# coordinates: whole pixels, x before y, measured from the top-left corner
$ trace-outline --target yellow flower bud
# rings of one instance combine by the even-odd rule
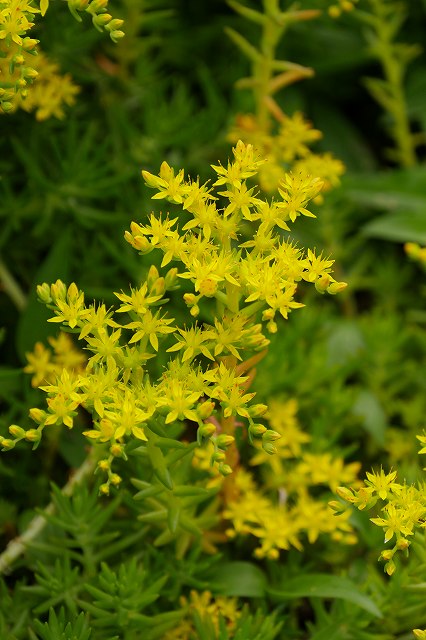
[[[105,26],[107,24],[111,21],[112,17],[110,14],[106,13],[104,14],[96,15],[93,17],[93,21],[95,25],[101,26]]]
[[[102,495],[109,495],[109,483],[103,483],[99,488],[99,494]]]
[[[217,437],[216,442],[217,446],[222,449],[225,449],[231,445],[235,440],[233,436],[225,434],[222,434]]]
[[[207,423],[198,429],[199,433],[202,438],[207,438],[211,436],[216,432],[216,426],[210,423]]]
[[[33,51],[35,48],[39,41],[38,40],[27,37],[25,37],[22,42],[22,46],[25,51]]]
[[[206,297],[213,297],[215,294],[218,288],[217,281],[211,278],[207,278],[203,280],[202,281],[199,286],[199,290],[200,294]]]
[[[327,289],[330,285],[331,281],[331,277],[327,274],[324,274],[322,277],[315,281],[315,288],[319,293],[324,294]]]
[[[124,20],[120,19],[114,19],[109,23],[107,28],[112,31],[118,30],[124,24]]]
[[[171,268],[167,273],[165,277],[165,285],[166,289],[170,289],[176,285],[177,281],[177,277],[178,269],[176,268]]]
[[[64,301],[66,297],[67,292],[65,284],[60,280],[58,279],[55,283],[51,285],[51,295],[52,297],[54,302],[57,302],[59,300]]]
[[[111,454],[115,457],[122,457],[124,453],[124,446],[118,443],[113,443],[115,444],[111,445],[110,450]]]
[[[16,438],[24,438],[25,436],[25,430],[19,426],[17,425],[11,425],[8,430],[11,435]]]
[[[29,441],[30,442],[38,442],[41,438],[41,432],[35,429],[30,429],[25,432],[25,439]]]
[[[327,292],[333,295],[339,293],[347,287],[347,283],[343,282],[334,282],[327,287]]]
[[[196,411],[198,416],[203,420],[209,417],[210,417],[213,412],[215,407],[215,403],[213,401],[209,400],[202,403],[202,404],[198,406]],[[214,425],[209,425],[214,428],[213,429],[213,434],[215,430],[215,429]]]
[[[254,418],[256,417],[260,417],[265,414],[268,409],[268,406],[264,404],[260,404],[251,405],[248,409],[249,415]]]
[[[410,541],[404,538],[400,538],[402,539],[398,540],[397,545],[396,545],[399,550],[407,550],[410,545]]]
[[[38,424],[41,424],[46,418],[46,412],[36,407],[35,408],[31,408],[29,411],[29,415],[32,420]]]
[[[114,485],[116,486],[120,484],[122,480],[122,478],[117,474],[113,473],[110,477],[110,482]]]
[[[212,456],[212,461],[215,462],[221,462],[225,460],[225,453],[221,451],[216,451]]]
[[[98,462],[98,468],[102,471],[106,472],[109,471],[110,467],[110,463],[107,459],[103,459]]]
[[[125,36],[125,34],[123,31],[119,30],[113,30],[115,31],[111,31],[110,34],[111,39],[115,42]]]
[[[22,71],[25,78],[35,79],[39,74],[36,70],[31,67],[27,67]]]
[[[0,437],[0,445],[3,449],[4,450],[9,450],[14,448],[15,444],[16,443],[12,440]]]

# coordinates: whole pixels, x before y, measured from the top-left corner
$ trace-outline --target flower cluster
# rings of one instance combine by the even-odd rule
[[[290,117],[280,111],[276,114],[278,119],[278,128],[276,134],[269,125],[268,130],[261,126],[254,115],[246,114],[238,116],[234,127],[229,134],[229,139],[234,142],[239,139],[252,144],[257,148],[262,150],[262,154],[267,158],[267,162],[259,169],[259,185],[265,192],[276,192],[287,171],[291,168],[294,173],[300,173],[319,177],[322,182],[321,192],[316,193],[315,202],[321,202],[323,193],[339,185],[340,179],[345,169],[343,163],[329,153],[321,154],[314,154],[309,147],[323,136],[319,130],[313,128],[311,123],[305,119],[300,112],[296,112]]]
[[[227,631],[232,633],[235,628],[236,622],[241,615],[236,598],[228,598],[220,596],[214,598],[210,591],[198,592],[192,589],[189,600],[183,596],[181,599],[181,606],[187,612],[185,616],[173,630],[169,630],[164,636],[164,640],[191,640],[194,636],[195,630],[193,622],[194,617],[198,618],[207,625],[213,625],[215,634],[219,633],[219,626],[221,619],[225,623]]]
[[[328,12],[331,18],[338,18],[345,12],[349,12],[353,11],[358,0],[339,0],[329,6]]]
[[[9,113],[20,107],[30,111],[36,109],[37,118],[42,120],[53,115],[59,118],[63,115],[62,104],[71,105],[78,90],[68,75],[59,76],[57,65],[48,61],[43,55],[39,56],[38,40],[28,35],[36,24],[36,17],[45,15],[49,4],[48,0],[41,0],[39,6],[35,6],[34,0],[0,0],[0,112]],[[94,26],[99,30],[105,29],[115,43],[125,34],[120,30],[124,20],[113,18],[107,11],[108,0],[68,0],[68,7],[77,20],[82,21],[79,12],[85,11],[91,15]]]
[[[371,518],[372,522],[383,529],[385,544],[392,541],[393,546],[382,551],[380,558],[385,561],[385,571],[390,575],[394,574],[396,567],[394,556],[399,551],[407,551],[411,543],[410,539],[415,533],[416,529],[423,529],[426,525],[426,509],[425,484],[420,482],[417,486],[398,483],[396,470],[386,474],[381,468],[380,472],[367,473],[367,478],[359,489],[339,487],[337,491],[341,498],[355,506],[360,510],[370,510],[380,501],[384,503],[378,516]],[[419,436],[420,441],[425,445],[426,437]],[[339,511],[337,503],[333,503],[335,507]],[[421,453],[426,451],[426,446]]]
[[[54,312],[49,322],[61,324],[85,343],[89,356],[85,370],[76,376],[64,368],[52,381],[47,361],[44,368],[34,360],[30,363],[39,383],[44,374],[46,384],[41,387],[47,394],[46,410],[31,409],[30,416],[38,426],[27,431],[14,425],[10,429],[11,439],[1,439],[2,449],[12,449],[17,441],[27,439],[37,446],[46,427],[64,424],[72,429],[80,406],[92,415],[93,425],[83,433],[107,455],[99,461],[99,469],[107,475],[101,491],[108,494],[110,485],[118,485],[122,478],[111,469],[114,458],[126,458],[126,444],[130,439],[149,443],[175,423],[192,423],[197,431],[197,441],[212,446],[211,462],[224,477],[230,474],[238,459],[234,439],[237,420],[246,422],[249,440],[270,455],[278,450],[274,444],[281,434],[258,422],[268,407],[252,403],[255,393],[247,391],[252,378],[251,369],[262,356],[269,342],[262,331],[277,331],[276,314],[284,318],[294,309],[304,305],[295,299],[299,281],[311,283],[321,292],[336,293],[346,285],[331,277],[332,262],[310,250],[306,253],[291,242],[280,237],[275,228],[284,229],[300,215],[311,216],[308,203],[321,189],[321,181],[312,176],[288,174],[280,185],[280,200],[269,202],[259,198],[254,187],[247,186],[247,179],[253,177],[262,163],[251,146],[240,141],[234,150],[234,161],[215,167],[217,195],[206,184],[184,179],[183,169],[176,174],[167,163],[163,163],[159,176],[143,171],[147,185],[156,189],[154,199],[165,199],[181,208],[182,230],[176,217],[150,215],[146,224],[133,223],[125,238],[143,254],[159,249],[163,254],[161,268],[177,263],[161,276],[156,266],[151,267],[144,282],[128,292],[115,292],[118,302],[115,312],[104,305],[86,304],[83,292],[73,283],[67,287],[62,281],[38,286],[39,299]],[[169,294],[180,287],[187,282],[183,298],[193,318],[203,314],[205,321],[181,326],[164,310]],[[150,362],[161,349],[171,355],[167,365],[157,379],[152,376]],[[245,226],[253,229],[251,241],[239,242]]]
[[[422,247],[416,243],[409,242],[404,245],[405,252],[409,257],[411,259],[419,264],[424,268],[426,268],[426,247]]]
[[[258,487],[251,474],[241,467],[235,475],[236,491],[224,509],[223,516],[231,525],[226,532],[229,537],[252,535],[260,542],[255,551],[255,557],[277,559],[281,551],[292,547],[301,550],[304,536],[311,545],[323,534],[342,544],[353,544],[357,540],[349,521],[350,509],[342,510],[337,519],[327,502],[330,491],[335,491],[337,485],[343,481],[355,483],[360,463],[345,464],[340,457],[333,457],[330,453],[320,454],[306,451],[306,445],[311,438],[300,429],[296,416],[297,405],[294,400],[284,402],[276,400],[270,402],[267,414],[269,423],[280,437],[276,442],[277,454],[269,457],[261,450],[251,458],[251,465],[259,466],[264,477],[263,490]],[[322,493],[317,492],[322,487]]]
[[[47,348],[40,342],[36,342],[33,352],[25,354],[28,362],[23,371],[32,375],[31,383],[33,387],[39,387],[45,382],[53,383],[57,377],[61,374],[65,368],[70,375],[78,376],[83,373],[87,359],[83,353],[75,347],[73,341],[67,333],[62,332],[55,338],[49,336],[48,341],[52,349]]]

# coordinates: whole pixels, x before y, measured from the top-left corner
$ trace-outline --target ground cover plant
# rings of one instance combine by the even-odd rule
[[[255,0],[202,2],[173,0],[50,1],[0,0],[0,311],[0,638],[7,640],[155,640],[404,640],[426,637],[426,488],[423,464],[426,447],[426,334],[425,55],[426,3],[389,0]]]

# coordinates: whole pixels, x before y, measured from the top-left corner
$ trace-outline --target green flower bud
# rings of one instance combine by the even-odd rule
[[[262,443],[262,447],[264,451],[270,455],[277,453],[277,450],[275,446],[271,443],[265,442],[267,443]]]
[[[259,423],[260,424],[253,424],[249,426],[249,430],[251,435],[254,437],[264,436],[263,435],[267,430],[267,428],[263,425]]]
[[[119,30],[115,30],[110,32],[110,36],[113,41],[113,42],[117,42],[117,41],[125,36],[125,32]]]
[[[229,465],[225,464],[220,464],[218,468],[220,473],[224,476],[226,476],[232,474],[232,469]]]
[[[277,432],[273,430],[268,429],[263,435],[262,438],[264,442],[273,442],[281,438],[283,436]]]
[[[47,282],[37,286],[37,294],[38,298],[42,303],[47,304],[51,304],[52,300],[50,292],[50,286]]]
[[[10,102],[7,101],[3,102],[4,101],[0,102],[0,105],[3,111],[6,113],[10,112],[13,108],[13,104]]]

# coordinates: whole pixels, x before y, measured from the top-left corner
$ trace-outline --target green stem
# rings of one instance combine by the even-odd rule
[[[47,521],[42,513],[33,518],[28,527],[23,534],[18,536],[9,543],[4,552],[0,554],[0,574],[9,572],[12,564],[17,559],[25,552],[26,545],[38,536],[46,525]],[[72,495],[75,485],[79,484],[82,480],[92,473],[96,467],[97,459],[92,450],[92,455],[88,456],[80,467],[75,472],[63,488],[62,493],[66,496]],[[44,513],[47,515],[54,513],[54,506],[52,502],[45,508]]]
[[[273,65],[275,58],[275,51],[278,43],[284,31],[284,26],[277,24],[276,20],[276,16],[279,11],[278,0],[264,0],[264,9],[267,19],[262,28],[261,47],[260,47],[262,55],[260,60],[253,65],[253,76],[256,80],[255,87],[256,112],[259,125],[262,130],[268,130],[270,123],[271,116],[265,98],[271,95],[271,82],[273,75]]]
[[[417,164],[417,159],[407,111],[403,84],[404,70],[404,64],[397,52],[396,47],[392,40],[393,36],[389,29],[387,22],[389,17],[381,0],[370,0],[375,14],[374,28],[380,44],[377,48],[377,55],[382,65],[383,70],[392,98],[392,106],[388,109],[394,121],[392,133],[398,152],[399,163],[404,167],[410,167]]]
[[[2,260],[0,260],[0,281],[5,291],[12,300],[19,311],[22,311],[26,307],[27,301],[26,297],[19,285]]]

